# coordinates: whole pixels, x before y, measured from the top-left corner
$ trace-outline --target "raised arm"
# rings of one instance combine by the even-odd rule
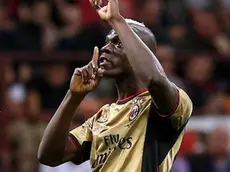
[[[41,163],[47,165],[52,166],[56,166],[61,164],[67,161],[72,161],[77,159],[74,158],[78,158],[78,156],[80,149],[76,149],[76,146],[69,136],[69,131],[70,125],[76,109],[79,105],[87,93],[96,87],[98,84],[103,73],[98,68],[97,64],[98,58],[98,48],[95,48],[94,51],[93,60],[86,66],[82,68],[77,68],[74,73],[72,77],[70,85],[70,89],[67,93],[64,99],[54,115],[48,125],[45,131],[40,144],[38,152],[38,158]]]
[[[152,96],[154,102],[158,109],[161,113],[166,115],[170,113],[175,109],[177,101],[177,90],[175,86],[167,78],[161,65],[156,57],[153,53],[139,37],[130,27],[126,22],[124,18],[120,15],[119,11],[119,7],[118,0],[110,0],[107,6],[101,7],[103,8],[98,7],[97,11],[100,17],[111,25],[116,32],[125,50],[128,59],[137,77],[145,84],[149,91]],[[100,0],[90,0],[91,4],[96,8],[98,3],[100,6]]]
[[[172,112],[175,108],[177,100],[177,91],[174,85],[170,82],[166,76],[162,67],[155,55],[151,51],[145,44],[138,36],[129,26],[122,17],[120,19],[115,21],[111,22],[111,26],[115,29],[118,35],[127,54],[127,57],[137,77],[145,84],[153,98],[155,104],[161,113],[166,115]]]

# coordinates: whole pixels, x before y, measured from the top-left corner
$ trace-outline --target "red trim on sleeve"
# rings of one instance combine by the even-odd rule
[[[168,114],[164,115],[159,112],[159,110],[158,111],[159,113],[158,114],[160,117],[165,118],[172,116],[176,111],[179,105],[180,101],[180,95],[178,94],[180,94],[178,89],[176,88],[177,91],[176,96],[176,104],[173,110],[171,110],[173,111]]]
[[[80,150],[80,145],[78,141],[76,139],[72,134],[69,134],[69,138],[73,145],[75,146],[76,150]]]
[[[156,170],[156,172],[159,172],[159,166]]]
[[[69,134],[69,138],[72,143],[76,149],[77,150],[78,150],[80,158],[80,162],[75,164],[77,164],[77,165],[83,162],[83,156],[81,152],[80,145],[79,143],[76,139],[72,134]]]
[[[142,90],[134,94],[123,99],[118,99],[117,102],[119,103],[123,103],[128,101],[140,94],[145,92],[149,90],[145,89],[143,90]]]

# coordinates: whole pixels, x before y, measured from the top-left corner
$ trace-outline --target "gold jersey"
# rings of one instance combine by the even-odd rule
[[[178,98],[177,105],[174,111],[167,116],[159,114],[155,107],[149,92],[145,90],[135,95],[112,104],[103,106],[94,116],[89,119],[81,126],[75,129],[70,132],[70,137],[78,149],[81,155],[81,159],[77,159],[79,164],[80,163],[90,159],[91,167],[93,172],[169,172],[172,166],[175,157],[181,144],[184,133],[185,127],[192,112],[192,102],[186,93],[182,90],[178,88]]]

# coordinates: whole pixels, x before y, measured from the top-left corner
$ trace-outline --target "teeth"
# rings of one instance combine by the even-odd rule
[[[108,61],[104,58],[103,57],[100,61],[101,63],[106,62]]]

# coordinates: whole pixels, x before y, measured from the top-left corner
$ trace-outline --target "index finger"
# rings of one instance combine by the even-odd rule
[[[101,8],[100,5],[102,4],[102,0],[89,0],[90,3],[93,8],[96,9],[96,10]]]
[[[97,46],[95,47],[94,48],[93,56],[92,60],[92,64],[93,68],[98,68],[99,56],[99,50]]]

